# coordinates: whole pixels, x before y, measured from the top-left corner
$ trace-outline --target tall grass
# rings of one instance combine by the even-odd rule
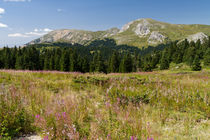
[[[4,71],[0,71],[0,134],[1,138],[12,138],[26,134],[35,133],[41,136],[45,139],[126,139],[135,140],[178,139],[210,139],[210,120],[210,85],[209,72],[191,73],[176,73],[166,72],[144,73],[122,74],[111,74],[107,75],[101,74],[88,74],[70,73],[48,72],[38,72]]]

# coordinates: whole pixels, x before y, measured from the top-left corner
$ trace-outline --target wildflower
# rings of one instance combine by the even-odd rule
[[[65,117],[66,119],[66,112],[64,112],[62,114],[64,119]]]
[[[134,140],[134,136],[131,136],[131,140]]]
[[[147,140],[155,140],[152,138],[147,138]]]
[[[38,119],[40,118],[40,115],[37,115],[35,116],[37,120]]]
[[[44,140],[49,140],[47,135],[46,137],[45,135]]]
[[[110,134],[108,134],[107,137],[108,140],[110,138]]]

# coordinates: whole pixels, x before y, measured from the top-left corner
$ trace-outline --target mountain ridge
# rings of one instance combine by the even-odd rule
[[[198,24],[173,24],[155,20],[150,18],[141,18],[143,19],[138,19],[130,22],[126,24],[120,29],[115,27],[104,31],[89,31],[85,30],[67,29],[55,30],[43,36],[28,43],[27,45],[33,44],[46,43],[60,42],[73,43],[71,44],[77,43],[83,45],[91,41],[99,39],[110,38],[116,40],[117,44],[121,45],[122,44],[139,47],[139,48],[149,46],[155,46],[161,44],[165,44],[171,41],[187,39],[191,41],[197,41],[199,38],[203,43],[203,40],[210,36],[210,25]]]

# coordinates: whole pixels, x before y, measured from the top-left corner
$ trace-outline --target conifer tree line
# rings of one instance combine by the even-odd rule
[[[210,37],[208,41],[207,39],[203,44],[199,39],[196,43],[185,40],[181,43],[176,41],[171,43],[166,46],[161,50],[157,50],[151,51],[145,50],[143,51],[149,53],[144,53],[140,50],[136,51],[136,47],[133,52],[126,48],[125,50],[119,49],[118,50],[116,45],[114,50],[110,48],[105,48],[98,49],[96,45],[101,46],[100,42],[95,44],[95,48],[90,51],[85,46],[81,47],[63,47],[38,47],[34,46],[19,48],[16,47],[12,48],[5,47],[0,50],[0,69],[6,69],[29,70],[49,70],[77,72],[83,72],[81,73],[90,72],[117,73],[123,73],[143,71],[151,71],[155,69],[159,69],[161,70],[168,69],[172,62],[177,64],[184,63],[190,66],[193,70],[197,71],[201,70],[203,65],[206,66],[210,66]],[[107,49],[111,53],[107,54]]]

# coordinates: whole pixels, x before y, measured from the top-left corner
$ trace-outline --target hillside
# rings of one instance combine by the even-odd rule
[[[51,43],[55,42],[78,43],[83,45],[89,42],[97,39],[101,39],[108,38],[115,39],[118,45],[124,44],[127,45],[140,47],[155,46],[159,44],[163,44],[169,42],[169,41],[182,40],[186,38],[190,41],[196,41],[200,39],[202,43],[210,34],[210,25],[205,25],[193,24],[189,25],[181,24],[174,24],[166,23],[158,21],[151,19],[137,19],[139,20],[132,21],[122,27],[122,29],[112,28],[108,30],[104,31],[96,31],[96,32],[80,30],[70,30],[66,29],[53,31],[46,35],[30,42],[28,44]]]

